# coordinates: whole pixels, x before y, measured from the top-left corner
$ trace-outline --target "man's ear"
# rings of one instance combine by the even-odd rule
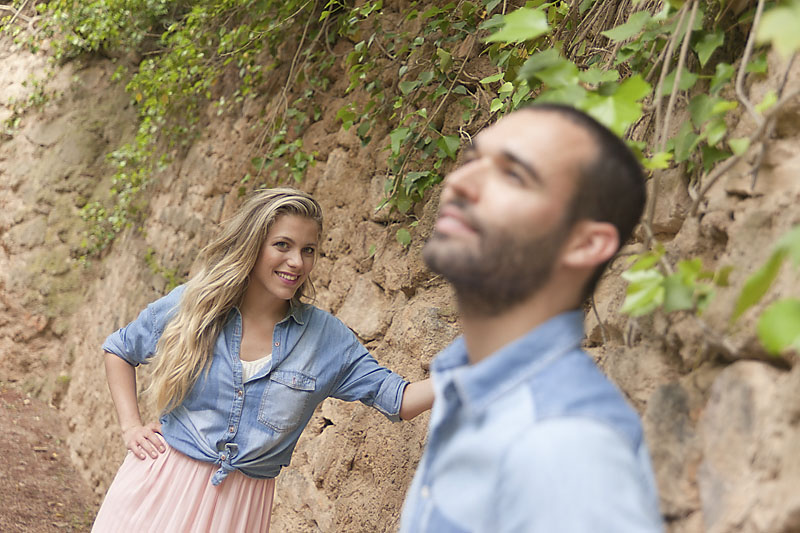
[[[588,220],[581,220],[575,224],[563,250],[562,257],[562,265],[573,268],[593,268],[609,260],[617,251],[619,247],[619,235],[615,226],[611,223]]]

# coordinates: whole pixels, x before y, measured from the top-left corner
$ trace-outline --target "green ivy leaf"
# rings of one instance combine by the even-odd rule
[[[447,51],[441,48],[437,49],[437,55],[440,62],[439,66],[441,71],[445,72],[449,70],[452,65],[452,58],[451,54]]]
[[[705,66],[711,56],[716,49],[724,43],[724,33],[721,31],[705,33],[703,36],[693,47],[698,56],[701,66]]]
[[[747,138],[739,138],[735,139],[728,139],[728,143],[732,151],[736,155],[742,155],[749,148],[750,144],[750,140]]]
[[[674,155],[675,161],[679,163],[688,160],[688,159],[697,146],[700,138],[694,131],[690,121],[685,121],[674,140]]]
[[[718,63],[715,69],[715,73],[712,79],[709,90],[711,94],[717,94],[733,77],[735,73],[735,68],[731,64],[725,63]]]
[[[704,171],[706,172],[710,171],[716,163],[731,156],[731,153],[712,146],[705,145],[701,147],[701,153]]]
[[[694,289],[691,284],[687,285],[684,281],[684,277],[678,272],[667,277],[664,281],[664,297],[663,308],[665,312],[669,313],[675,311],[692,309],[694,306]]]
[[[652,170],[664,169],[669,168],[673,155],[671,152],[658,152],[648,159],[646,159],[642,162],[643,166],[647,169]]]
[[[413,91],[422,83],[418,80],[412,81],[405,81],[398,83],[398,87],[404,95],[407,95]]]
[[[767,292],[775,279],[786,256],[786,252],[778,248],[770,257],[764,265],[749,278],[745,282],[735,305],[733,313],[731,318],[731,322],[735,322],[741,315],[751,307],[759,302]]]
[[[405,248],[410,245],[412,239],[410,234],[408,230],[404,228],[400,228],[396,233],[396,238],[397,242],[401,244]]]
[[[518,75],[518,79],[524,79],[530,81],[540,71],[561,63],[567,61],[561,56],[557,50],[553,48],[535,53],[529,57],[520,69]]]
[[[578,68],[573,62],[565,60],[537,72],[535,76],[552,88],[558,88],[575,85],[579,82],[578,73]]]
[[[720,142],[727,132],[727,125],[723,118],[717,118],[709,123],[703,133],[707,141],[709,146],[715,146]]]
[[[783,299],[775,302],[766,308],[759,318],[757,324],[757,332],[759,339],[769,353],[777,356],[790,349],[800,352],[800,300],[794,299]]]
[[[698,75],[689,71],[684,67],[679,81],[678,88],[679,91],[684,91],[688,90],[694,86],[698,79]],[[675,79],[676,71],[672,71],[664,78],[662,93],[663,91],[663,96],[667,96],[671,94]]]
[[[765,52],[763,52],[752,57],[746,68],[746,72],[751,73],[763,74],[767,72],[768,68],[767,56]]]
[[[579,77],[580,81],[592,85],[596,85],[616,81],[620,78],[618,71],[613,69],[609,70],[604,70],[597,68],[592,68],[580,72]]]
[[[756,36],[756,42],[760,44],[771,44],[784,58],[788,58],[794,53],[800,49],[800,12],[800,0],[794,0],[786,5],[776,7],[763,14]]]
[[[454,160],[456,159],[456,153],[460,145],[460,137],[456,135],[441,136],[437,141],[437,146],[441,149],[444,154]]]
[[[763,113],[773,106],[777,101],[777,94],[774,89],[770,89],[765,95],[761,103],[757,104],[755,108],[759,113]]]
[[[615,42],[626,40],[638,34],[652,17],[648,11],[639,11],[631,15],[626,22],[612,29],[602,32],[603,35]]]
[[[620,310],[625,313],[635,317],[645,315],[653,311],[663,304],[665,295],[664,282],[664,276],[658,271],[653,269],[638,271],[627,271],[622,273],[622,277],[629,282],[626,293],[626,298]]]
[[[522,42],[536,38],[547,33],[549,30],[546,13],[538,9],[526,8],[523,7],[506,15],[503,19],[504,24],[501,30],[493,34],[486,38],[486,42],[502,42],[507,43]]]
[[[791,260],[795,267],[800,266],[800,225],[796,226],[781,238],[776,245],[776,249],[784,251]]]
[[[401,145],[409,135],[410,129],[406,127],[401,127],[394,130],[390,133],[391,150],[393,154],[398,154],[400,150]]]
[[[609,96],[603,96],[596,94],[590,94],[585,101],[578,106],[616,133],[622,136],[627,128],[642,116],[642,107],[639,101],[650,93],[652,87],[638,74],[627,79],[621,83],[614,94]]]
[[[499,81],[499,80],[504,79],[503,78],[505,74],[504,72],[499,72],[499,73],[489,76],[486,77],[480,80],[479,83],[484,84],[488,84]]]

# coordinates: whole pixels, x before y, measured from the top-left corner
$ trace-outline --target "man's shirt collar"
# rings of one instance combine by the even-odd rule
[[[496,397],[534,373],[538,372],[553,360],[561,355],[579,347],[583,336],[583,313],[577,310],[560,314],[548,320],[521,337],[504,346],[497,351],[476,364],[469,364],[466,343],[461,335],[435,359],[432,365],[433,372],[442,374],[447,382],[452,381],[461,402],[471,411],[480,411]]]

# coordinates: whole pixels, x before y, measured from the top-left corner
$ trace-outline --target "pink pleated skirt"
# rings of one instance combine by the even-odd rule
[[[107,493],[93,526],[92,533],[128,533],[132,532],[153,533],[268,533],[274,492],[275,480],[250,478],[237,471],[231,472],[220,485],[214,486],[209,482],[219,466],[213,464],[197,461],[167,446],[166,452],[154,459],[150,457],[140,460],[129,451]]]

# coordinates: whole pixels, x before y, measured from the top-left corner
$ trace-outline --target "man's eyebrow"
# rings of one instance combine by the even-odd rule
[[[513,153],[507,150],[502,150],[502,156],[517,165],[523,168],[530,177],[538,184],[542,184],[543,182],[541,176],[535,168],[528,162],[523,160]]]
[[[502,150],[500,153],[502,157],[523,168],[533,181],[534,181],[538,184],[544,184],[538,171],[529,163],[523,160],[509,150]],[[473,139],[465,148],[465,156],[473,156],[481,151],[478,144],[478,139]]]

